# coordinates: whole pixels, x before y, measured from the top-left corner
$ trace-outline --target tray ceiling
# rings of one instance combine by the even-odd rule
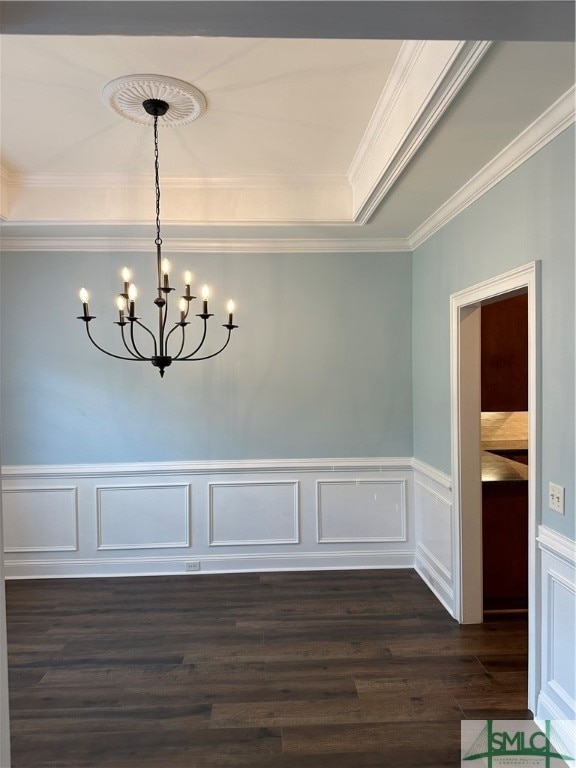
[[[27,226],[63,226],[80,225],[129,227],[140,236],[153,217],[151,129],[125,121],[102,103],[101,90],[107,82],[122,75],[141,73],[163,74],[193,83],[207,96],[208,110],[196,123],[160,131],[160,155],[164,221],[189,237],[200,230],[231,233],[239,227],[291,225],[291,237],[405,239],[571,87],[574,80],[574,46],[570,43],[485,43],[438,41],[20,35],[2,37],[2,113],[1,117],[2,209],[5,230],[24,233]]]

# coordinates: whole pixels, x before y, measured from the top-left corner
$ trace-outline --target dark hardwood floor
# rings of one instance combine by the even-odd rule
[[[447,768],[460,765],[460,720],[531,718],[526,708],[527,631],[524,618],[459,627],[412,570],[372,571],[208,575],[7,582],[13,768],[161,768],[388,768]]]

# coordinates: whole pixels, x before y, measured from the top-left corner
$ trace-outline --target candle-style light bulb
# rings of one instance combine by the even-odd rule
[[[131,271],[125,266],[121,271],[121,275],[123,282],[123,294],[126,296],[128,292],[128,289],[131,278]]]
[[[119,321],[122,325],[124,322],[124,315],[127,305],[125,297],[121,293],[117,297],[115,302],[119,312]]]
[[[161,264],[161,270],[163,274],[163,288],[168,290],[169,286],[169,275],[171,267],[170,261],[166,258],[163,258]]]
[[[135,301],[137,297],[137,289],[135,285],[131,283],[128,288],[129,310],[129,317],[134,317],[135,313]]]
[[[89,296],[88,291],[83,287],[79,290],[79,296],[83,306],[83,316],[88,318],[89,314],[88,304]]]
[[[179,306],[180,316],[180,322],[184,322],[188,308],[188,303],[184,297],[182,297],[179,301],[178,308]]]
[[[235,308],[235,304],[233,300],[231,299],[230,299],[227,304],[227,310],[229,314],[228,324],[231,325],[233,324],[233,313]]]
[[[185,296],[187,299],[191,299],[191,295],[190,288],[193,277],[192,273],[187,269],[184,274],[185,292]]]
[[[210,292],[208,285],[204,284],[201,289],[201,293],[203,301],[203,314],[208,314],[208,300]]]

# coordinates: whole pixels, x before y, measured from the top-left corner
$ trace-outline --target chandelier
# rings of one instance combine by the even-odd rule
[[[201,290],[202,311],[195,315],[201,320],[199,339],[192,351],[187,350],[186,327],[191,324],[188,320],[192,301],[197,298],[191,294],[192,273],[187,270],[184,275],[184,294],[179,298],[177,320],[168,324],[170,294],[175,290],[170,284],[171,264],[161,253],[159,160],[158,141],[158,119],[168,114],[171,105],[162,98],[147,98],[141,101],[143,85],[154,90],[175,95],[176,116],[171,124],[187,122],[199,116],[205,109],[204,96],[194,87],[175,79],[136,75],[129,78],[119,78],[106,86],[102,96],[109,96],[110,106],[124,116],[136,122],[153,123],[156,214],[156,245],[157,279],[156,297],[153,302],[157,312],[157,333],[152,331],[137,314],[137,302],[138,292],[129,269],[125,266],[121,273],[122,291],[118,293],[116,300],[120,338],[127,355],[110,352],[97,343],[92,336],[90,324],[96,317],[89,314],[89,292],[83,287],[79,293],[84,313],[77,318],[84,322],[88,338],[98,350],[111,357],[127,361],[149,362],[158,369],[161,377],[172,363],[207,360],[217,356],[228,346],[233,329],[239,327],[233,323],[234,303],[231,299],[227,304],[228,322],[222,325],[227,331],[227,336],[219,350],[210,354],[203,354],[203,349],[208,333],[208,320],[215,315],[208,312],[209,288],[204,284]],[[135,108],[135,100],[140,99],[140,116]]]

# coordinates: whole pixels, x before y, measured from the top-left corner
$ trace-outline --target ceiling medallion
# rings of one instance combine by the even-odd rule
[[[170,295],[175,289],[170,285],[171,262],[162,257],[162,245],[160,215],[160,188],[158,130],[159,121],[163,119],[165,125],[178,125],[196,119],[207,106],[202,94],[191,96],[196,89],[181,81],[150,76],[133,76],[112,81],[104,89],[109,105],[128,119],[153,126],[156,237],[154,241],[156,252],[156,296],[153,301],[157,312],[157,333],[153,332],[136,313],[137,287],[131,282],[132,274],[126,266],[121,272],[122,288],[115,299],[119,317],[115,323],[119,328],[123,355],[106,350],[96,342],[91,333],[90,324],[96,317],[90,314],[88,290],[82,288],[79,294],[84,313],[77,318],[84,322],[88,338],[99,351],[117,359],[133,362],[150,362],[163,377],[166,368],[176,362],[208,360],[220,354],[229,344],[232,332],[238,326],[233,323],[234,303],[231,299],[227,304],[228,322],[222,325],[228,331],[220,348],[210,354],[200,354],[207,336],[208,322],[213,316],[208,310],[209,289],[207,285],[202,286],[202,311],[195,315],[200,319],[200,342],[194,343],[192,351],[186,350],[188,318],[192,302],[196,297],[191,294],[192,272],[184,272],[184,292],[178,302],[178,313],[172,322],[168,323]],[[166,98],[148,97],[147,86]],[[138,111],[133,117],[131,111],[121,111],[127,103]],[[120,80],[131,82],[130,88],[116,87]],[[170,117],[174,109],[176,117]]]
[[[169,104],[170,108],[166,114],[160,116],[159,125],[168,125],[175,126],[190,123],[203,115],[207,107],[206,99],[202,92],[194,86],[179,79],[153,74],[137,74],[119,77],[109,82],[102,90],[102,99],[113,111],[128,120],[141,124],[152,125],[155,118],[142,109],[142,104],[148,100],[160,100]]]

